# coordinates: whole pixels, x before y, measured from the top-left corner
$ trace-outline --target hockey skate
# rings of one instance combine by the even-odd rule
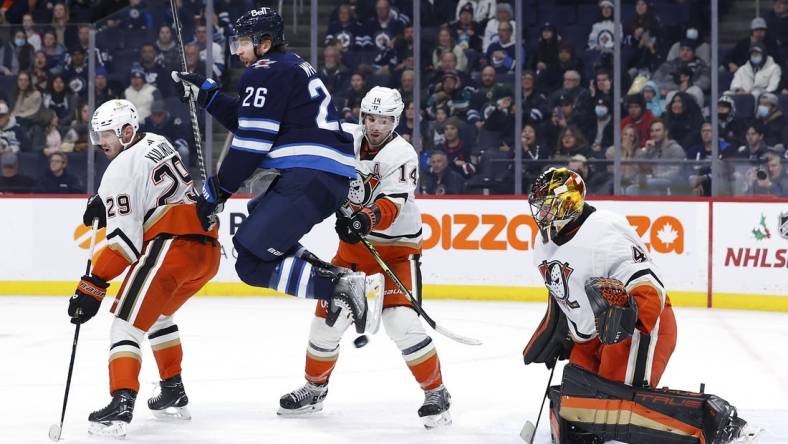
[[[131,390],[123,389],[115,392],[109,405],[100,410],[94,412],[89,415],[89,423],[90,421],[89,434],[119,439],[125,438],[127,430],[127,426],[132,419],[135,400],[137,393]]]
[[[425,401],[418,411],[418,415],[423,421],[425,428],[430,429],[446,425],[450,425],[452,422],[451,417],[449,412],[451,397],[445,386],[441,385],[436,389],[425,391]]]
[[[363,273],[353,272],[341,276],[337,282],[334,293],[329,302],[329,315],[327,319],[335,319],[341,309],[345,309],[351,314],[357,334],[362,334],[366,331],[373,333],[377,331],[381,320],[383,292],[383,278],[381,274],[367,276]],[[367,296],[373,297],[373,304],[374,312],[370,314]]]
[[[322,411],[323,403],[328,391],[327,384],[317,385],[307,382],[304,386],[285,395],[280,398],[280,407],[277,414],[283,416],[292,416],[305,415]]]
[[[148,400],[148,406],[154,416],[160,419],[173,420],[190,420],[191,416],[187,406],[188,400],[180,374],[166,380],[160,381],[158,394]]]

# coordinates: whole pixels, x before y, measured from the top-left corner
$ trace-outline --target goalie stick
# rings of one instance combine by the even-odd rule
[[[558,358],[556,357],[553,364],[548,381],[540,407],[539,413],[536,420],[536,426],[529,420],[526,421],[521,430],[520,435],[521,439],[529,444],[532,444],[534,439],[535,435],[543,409],[544,404],[548,394],[553,377],[555,369],[557,365]]]
[[[60,423],[51,425],[49,429],[49,437],[52,441],[56,441],[60,440],[69,393],[75,359],[76,352],[81,324],[76,324],[73,340],[72,349],[65,390],[61,414]],[[97,217],[93,219],[90,245],[86,268],[86,275],[90,275],[94,250],[95,246],[99,220]]]
[[[396,275],[388,266],[368,239],[359,233],[361,241],[381,268],[405,295],[408,297],[417,313],[422,316],[429,326],[439,333],[457,342],[469,345],[480,345],[483,343],[480,340],[460,335],[453,332],[442,326],[432,319],[424,310],[419,302],[413,296]]]

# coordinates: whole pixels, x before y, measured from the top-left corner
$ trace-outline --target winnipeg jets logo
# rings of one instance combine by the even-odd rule
[[[253,68],[263,68],[267,69],[271,67],[272,65],[276,63],[276,61],[265,58],[257,61],[253,66]]]
[[[375,167],[371,173],[367,174],[357,171],[356,177],[350,184],[348,196],[348,206],[354,213],[370,203],[375,190],[381,181],[379,173],[379,167],[376,162]]]
[[[577,301],[569,300],[569,289],[568,280],[573,271],[567,262],[562,263],[558,261],[543,261],[539,266],[539,270],[551,295],[561,304],[568,308],[575,309],[580,307]]]

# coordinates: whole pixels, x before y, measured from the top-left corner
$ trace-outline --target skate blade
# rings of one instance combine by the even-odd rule
[[[287,409],[280,407],[276,414],[279,416],[288,417],[307,416],[318,413],[323,410],[323,405],[322,401],[312,405],[305,406],[298,409]]]
[[[746,424],[741,430],[738,437],[729,442],[732,444],[750,444],[754,443],[758,440],[759,436],[765,429],[755,426],[753,426]]]
[[[375,334],[379,329],[381,321],[384,302],[384,286],[385,282],[382,273],[378,273],[366,277],[365,287],[366,291],[366,297],[369,299],[368,308],[367,320],[365,328],[365,332],[369,334]]]
[[[89,430],[88,431],[90,435],[116,439],[125,439],[126,437],[128,424],[122,421],[109,421],[105,422],[90,422]]]
[[[440,427],[447,426],[452,424],[452,420],[448,410],[441,413],[440,414],[422,417],[421,418],[425,428],[429,430]]]
[[[169,421],[187,421],[192,419],[190,412],[186,406],[182,407],[169,407],[165,409],[159,410],[151,410],[153,416],[159,419]]]

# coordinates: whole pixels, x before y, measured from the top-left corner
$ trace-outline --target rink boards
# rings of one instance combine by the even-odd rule
[[[623,214],[643,240],[660,270],[675,306],[705,306],[788,311],[788,200],[719,200],[693,199],[649,200],[614,199],[590,201],[593,205]],[[546,299],[546,291],[533,263],[533,245],[540,240],[525,199],[478,198],[419,199],[423,224],[424,250],[422,266],[425,298],[534,301]],[[82,197],[64,198],[46,197],[0,198],[0,214],[5,215],[0,233],[0,294],[64,295],[72,292],[77,278],[83,273],[85,256],[89,243],[89,229],[80,223],[86,200]],[[220,239],[223,246],[223,260],[217,277],[200,292],[204,295],[274,295],[273,291],[250,287],[240,282],[235,274],[232,236],[246,216],[246,198],[229,200],[220,218]],[[315,227],[301,243],[325,259],[332,257],[337,247],[333,218]],[[102,229],[99,235],[99,248],[106,244]]]

